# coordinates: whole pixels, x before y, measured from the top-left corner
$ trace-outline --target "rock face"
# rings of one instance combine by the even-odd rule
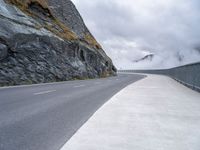
[[[0,0],[0,86],[26,84],[36,83],[40,83],[78,79],[94,78],[111,76],[116,74],[116,70],[112,63],[111,59],[108,57],[86,27],[81,17],[73,4],[70,0],[12,0]]]

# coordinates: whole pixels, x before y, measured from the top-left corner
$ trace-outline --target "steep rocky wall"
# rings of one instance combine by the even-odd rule
[[[90,33],[72,2],[68,0],[47,0],[49,1],[41,0],[0,0],[0,86],[9,85],[13,85],[61,81],[77,79],[95,78],[115,75],[116,70],[112,63],[111,59],[108,57]]]

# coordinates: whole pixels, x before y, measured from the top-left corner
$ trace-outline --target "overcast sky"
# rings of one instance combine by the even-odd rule
[[[117,68],[162,68],[171,67],[187,63],[195,62],[200,60],[200,0],[73,0],[73,1],[84,19],[85,22],[89,29],[104,48],[106,52],[112,59]],[[138,63],[133,62],[149,54],[153,54],[155,55],[152,61],[145,61]],[[194,49],[199,46],[199,50]]]

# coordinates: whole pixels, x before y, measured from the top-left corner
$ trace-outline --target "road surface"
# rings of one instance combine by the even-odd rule
[[[131,84],[116,94],[93,115],[65,145],[61,150],[200,150],[200,93],[193,91],[170,78],[165,76],[153,75],[149,75],[145,78],[135,83]]]
[[[63,145],[92,115],[99,108],[115,94],[120,90],[130,84],[145,77],[141,75],[120,75],[117,77],[113,77],[102,79],[79,81],[73,81],[57,83],[28,86],[5,88],[0,88],[0,150],[59,150]]]

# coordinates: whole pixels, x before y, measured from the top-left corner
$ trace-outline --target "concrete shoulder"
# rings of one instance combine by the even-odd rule
[[[134,150],[132,149],[141,150],[186,150],[190,149],[195,150],[199,150],[200,144],[200,100],[200,94],[187,88],[170,78],[164,76],[150,75],[148,77],[130,85],[117,94],[100,109],[92,117],[64,146],[61,150]]]

